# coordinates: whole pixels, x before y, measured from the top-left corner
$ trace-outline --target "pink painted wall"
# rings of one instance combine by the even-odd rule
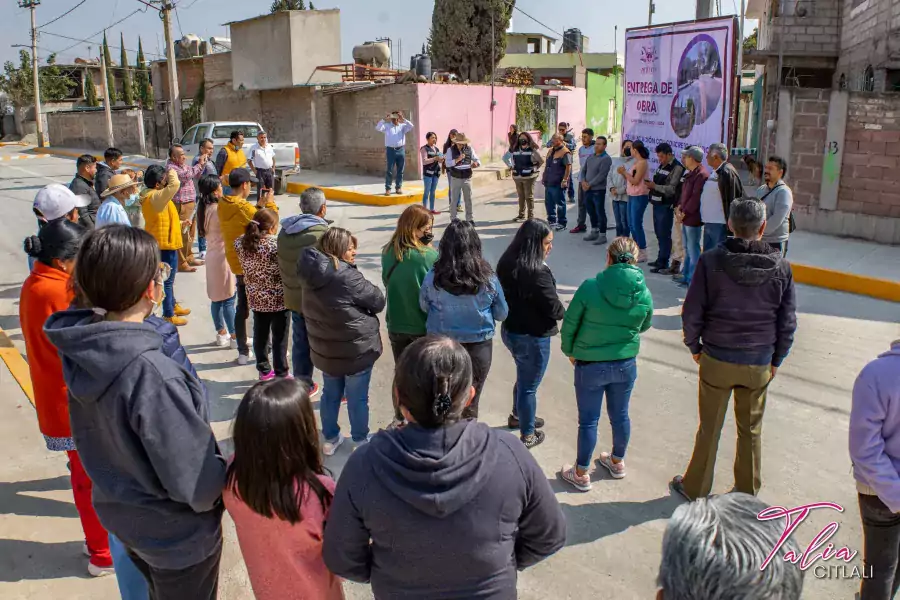
[[[549,95],[557,97],[557,123],[552,124],[554,133],[558,122],[563,121],[569,123],[570,128],[575,135],[576,139],[580,139],[581,130],[586,128],[586,89],[582,88],[575,88],[568,90],[553,90],[548,92]]]
[[[450,129],[456,129],[466,134],[483,164],[490,162],[491,146],[494,150],[494,161],[499,163],[507,148],[507,134],[509,125],[515,123],[516,105],[516,87],[494,87],[494,97],[497,103],[492,114],[491,107],[491,87],[487,85],[439,84],[416,84],[418,100],[415,118],[417,148],[423,144],[425,134],[430,131],[436,132],[440,147],[445,142]],[[581,121],[584,121],[584,101],[582,97]]]

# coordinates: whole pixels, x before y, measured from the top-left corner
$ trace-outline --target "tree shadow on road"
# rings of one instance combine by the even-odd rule
[[[560,503],[567,520],[567,534],[566,547],[589,543],[620,533],[632,527],[656,520],[668,520],[676,508],[684,502],[669,495],[642,502],[613,502],[576,505]]]
[[[0,482],[0,513],[24,516],[74,518],[79,517],[74,502],[70,502],[30,495],[32,493],[71,490],[71,482],[68,476],[63,475],[58,477],[40,480],[12,482]],[[0,551],[0,557],[8,556]],[[0,545],[4,541],[10,540],[0,540]]]

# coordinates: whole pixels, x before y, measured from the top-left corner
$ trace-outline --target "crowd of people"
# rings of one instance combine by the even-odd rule
[[[34,205],[40,231],[23,245],[36,263],[22,290],[20,313],[40,426],[49,450],[67,452],[92,575],[116,574],[123,600],[217,597],[223,509],[231,514],[256,598],[342,598],[340,578],[371,583],[376,598],[515,598],[516,573],[556,553],[566,542],[566,519],[531,450],[546,440],[537,397],[556,334],[572,366],[578,415],[573,464],[560,467],[559,478],[577,491],[590,491],[594,465],[623,480],[631,427],[629,404],[637,379],[641,337],[652,325],[653,303],[641,263],[647,243],[634,228],[606,243],[606,265],[583,283],[565,308],[546,260],[552,249],[572,165],[566,138],[557,134],[550,152],[555,222],[526,217],[495,267],[483,257],[481,239],[471,220],[453,219],[435,245],[433,210],[420,205],[406,207],[381,255],[382,288],[370,282],[355,264],[359,243],[353,233],[328,221],[324,191],[310,187],[300,197],[301,214],[281,220],[269,189],[251,203],[251,173],[238,163],[242,136],[234,136],[215,174],[208,170],[211,144],[192,168],[176,144],[165,167],[155,164],[142,173],[112,173],[93,214],[93,197],[55,184],[38,191]],[[661,171],[646,183],[648,151],[639,141],[629,145],[638,158],[613,170],[604,139],[583,139],[585,165],[579,187],[596,241],[601,237],[597,195],[610,191],[633,223],[651,202],[670,211],[670,187],[713,196],[719,205],[701,216],[706,251],[693,259],[682,317],[685,346],[699,365],[699,426],[688,468],[669,483],[673,492],[691,503],[676,510],[664,538],[658,598],[749,597],[799,599],[804,572],[779,560],[760,572],[761,563],[780,539],[780,526],[754,518],[766,505],[760,502],[761,428],[768,389],[792,347],[797,324],[794,280],[769,214],[782,214],[784,164],[774,157],[766,165],[768,196],[730,199],[706,190],[736,187],[727,168],[714,180],[699,163],[698,149],[685,150],[682,183],[668,147],[659,148]],[[850,444],[866,538],[866,562],[884,569],[862,586],[865,600],[892,586],[900,529],[895,517],[900,470],[897,426],[900,346],[896,345],[861,374],[854,392]],[[179,268],[196,266],[184,248],[194,219],[207,244],[205,267],[217,346],[237,348],[239,365],[254,357],[259,380],[243,397],[234,420],[234,456],[224,457],[210,428],[207,392],[179,341],[176,327],[188,311],[176,302],[174,280]],[[519,431],[519,440],[479,420],[479,408],[491,368],[496,324],[517,368],[507,425]],[[395,420],[374,435],[370,430],[368,386],[383,349],[379,316],[383,311],[395,365],[391,395]],[[730,396],[734,395],[738,437],[733,494],[710,498],[719,439]],[[336,484],[323,464],[346,441],[337,421],[346,401],[354,450]],[[612,431],[610,449],[594,456],[604,398]],[[702,205],[681,205],[685,247],[700,235],[688,231]],[[197,214],[175,201],[189,176]],[[311,400],[320,390],[313,380],[314,367],[323,372],[318,429]],[[457,131],[449,163],[465,159],[465,137]],[[79,179],[91,184],[96,166],[78,159]],[[535,159],[532,140],[515,132],[521,153]],[[531,175],[520,157],[516,185]],[[253,313],[252,355],[246,325]],[[709,214],[726,213],[722,228]],[[778,552],[798,551],[790,540]]]

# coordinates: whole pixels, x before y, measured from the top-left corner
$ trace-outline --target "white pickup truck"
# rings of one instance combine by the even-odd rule
[[[243,149],[248,153],[250,147],[256,143],[256,137],[259,131],[263,131],[262,125],[254,122],[219,121],[199,123],[190,128],[182,137],[180,141],[186,154],[192,158],[198,154],[200,142],[207,138],[212,139],[214,144],[213,161],[221,148],[229,142],[231,131],[239,130],[243,132],[245,139]],[[275,193],[280,195],[286,191],[286,176],[300,171],[298,143],[275,143],[268,141],[275,151]],[[253,178],[255,182],[255,172]]]

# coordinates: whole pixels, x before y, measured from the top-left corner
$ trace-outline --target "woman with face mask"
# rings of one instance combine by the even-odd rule
[[[104,200],[97,212],[95,226],[99,227],[115,223],[130,226],[134,226],[126,211],[128,207],[140,206],[140,200],[138,192],[138,183],[126,174],[118,174],[112,176],[109,180],[108,186],[101,196]]]
[[[527,131],[518,133],[515,144],[505,157],[507,166],[511,169],[518,198],[518,214],[514,221],[518,223],[533,218],[534,202],[534,185],[540,169],[544,162],[531,136]]]
[[[71,309],[52,314],[44,326],[44,333],[59,352],[64,380],[69,392],[69,413],[72,437],[96,496],[104,499],[94,506],[101,521],[122,543],[158,598],[215,599],[222,546],[221,501],[226,466],[209,424],[207,398],[198,378],[162,351],[163,337],[145,320],[162,298],[168,267],[160,264],[160,248],[151,235],[141,229],[110,224],[87,235],[78,253],[75,287],[90,309]]]
[[[433,245],[433,217],[423,206],[413,205],[405,209],[398,221],[397,227],[390,240],[383,248],[381,257],[382,277],[387,299],[386,323],[395,364],[407,346],[426,334],[426,315],[419,306],[419,296],[423,280],[439,256]],[[394,426],[402,425],[405,421],[394,400]]]
[[[628,203],[627,182],[624,175],[618,168],[624,166],[626,170],[633,164],[632,152],[632,140],[623,140],[621,156],[615,159],[607,178],[607,185],[608,195],[611,199],[615,221],[616,237],[628,237],[630,232],[628,221]]]

